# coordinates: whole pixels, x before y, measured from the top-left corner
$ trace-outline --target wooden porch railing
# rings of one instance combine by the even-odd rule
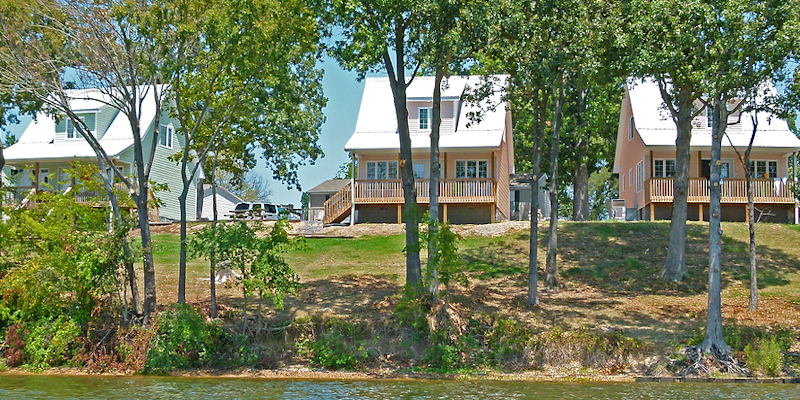
[[[752,181],[754,192],[754,201],[758,203],[781,204],[794,204],[793,183],[787,180],[756,179]],[[644,187],[645,204],[652,203],[669,203],[673,201],[674,187],[673,178],[653,178],[646,181]],[[747,203],[746,181],[742,179],[723,179],[722,184],[722,192],[721,203],[734,204]],[[702,178],[694,178],[689,181],[688,194],[688,203],[709,203],[709,190],[710,180]]]
[[[496,201],[496,182],[492,179],[445,179],[439,182],[439,203],[491,203]],[[355,193],[355,204],[397,204],[405,202],[401,180],[361,180],[356,182]],[[425,204],[429,202],[430,190],[430,180],[416,180],[415,185],[418,203]]]

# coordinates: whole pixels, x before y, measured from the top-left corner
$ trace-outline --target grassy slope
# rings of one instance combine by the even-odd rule
[[[559,231],[559,267],[563,288],[556,293],[541,293],[542,306],[534,310],[525,309],[527,271],[528,235],[526,231],[513,232],[497,238],[466,237],[462,245],[462,253],[470,274],[470,287],[454,289],[453,301],[467,312],[487,318],[512,317],[542,329],[555,325],[571,327],[586,326],[590,327],[612,326],[652,343],[677,343],[696,334],[705,322],[707,266],[707,224],[689,222],[687,238],[689,276],[681,283],[666,283],[657,278],[666,253],[668,222],[650,223],[561,223]],[[286,257],[305,285],[297,295],[286,303],[286,313],[295,316],[318,313],[368,319],[387,312],[395,304],[404,277],[403,236],[398,235],[352,239],[309,239],[305,249],[291,251]],[[724,223],[723,272],[723,314],[729,324],[800,327],[800,228],[766,223],[758,226],[759,273],[761,308],[756,314],[746,312],[749,280],[746,224]],[[166,305],[176,300],[178,240],[176,235],[155,235],[159,303]],[[187,296],[191,302],[206,306],[208,297],[207,262],[193,259],[188,265]],[[240,296],[237,288],[219,288],[220,303],[235,308]],[[546,238],[543,233],[540,238],[540,272],[543,268]]]

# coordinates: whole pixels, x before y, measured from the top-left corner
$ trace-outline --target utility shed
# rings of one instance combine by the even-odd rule
[[[529,220],[531,207],[531,179],[533,174],[512,174],[510,177],[509,189],[510,187],[510,208],[511,220]],[[548,175],[543,173],[540,177],[539,182],[540,191],[539,194],[539,208],[543,218],[549,218],[551,209],[550,205],[549,192],[547,188]]]

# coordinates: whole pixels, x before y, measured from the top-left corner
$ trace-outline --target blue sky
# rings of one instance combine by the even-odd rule
[[[347,161],[348,157],[343,147],[354,131],[364,86],[364,82],[357,82],[357,73],[345,71],[332,59],[326,58],[319,66],[324,69],[323,87],[324,93],[328,100],[327,105],[323,110],[326,120],[323,125],[319,142],[325,155],[314,164],[300,167],[298,175],[303,191],[307,190],[334,176],[340,165]],[[286,185],[272,179],[272,172],[267,170],[262,160],[256,168],[257,172],[269,180],[272,192],[271,201],[278,204],[293,204],[299,208],[301,192],[287,187]],[[20,124],[7,126],[7,130],[19,137],[31,121],[30,117],[23,117],[20,118]],[[172,188],[173,191],[181,188]]]

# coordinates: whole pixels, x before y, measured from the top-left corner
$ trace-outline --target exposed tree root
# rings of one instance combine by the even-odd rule
[[[699,346],[692,346],[681,351],[687,358],[687,365],[681,368],[678,373],[678,376],[693,376],[702,375],[706,376],[718,373],[725,373],[746,376],[750,375],[750,370],[742,366],[736,358],[723,351],[718,351],[714,348],[705,351]]]

